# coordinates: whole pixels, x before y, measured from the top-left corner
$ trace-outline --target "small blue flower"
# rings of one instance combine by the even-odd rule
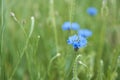
[[[69,22],[64,22],[63,26],[62,24],[62,29],[65,30],[70,30],[71,28],[71,23]]]
[[[92,16],[95,16],[97,13],[97,9],[94,7],[90,7],[87,9],[87,13]]]
[[[92,36],[92,32],[90,30],[86,29],[82,29],[78,31],[78,35],[83,36],[81,37],[87,38],[91,36]]]
[[[65,30],[76,30],[80,29],[80,25],[78,23],[74,22],[73,23],[66,21],[68,22],[64,22],[63,26],[62,24],[62,29]]]
[[[74,22],[73,24],[72,22],[72,26],[71,29],[74,30],[79,30],[80,29],[80,25],[78,23]]]
[[[74,36],[70,36],[67,41],[68,44],[74,44],[72,43],[78,39],[78,36],[76,35],[72,35]]]
[[[87,42],[86,38],[82,37],[83,36],[74,35],[72,36],[71,36],[68,38],[67,43],[72,45],[74,49],[78,49],[86,46]]]
[[[87,39],[82,36],[79,36],[80,41],[79,44],[79,49],[81,47],[85,47],[87,44]]]

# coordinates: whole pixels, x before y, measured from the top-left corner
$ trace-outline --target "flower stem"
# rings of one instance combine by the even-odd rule
[[[73,67],[73,80],[79,80],[78,76],[77,78],[77,73],[78,61],[81,56],[82,55],[77,55],[77,58],[76,56],[75,61]]]
[[[56,51],[56,55],[58,52],[58,40],[57,37],[58,39],[57,35],[57,31],[56,24],[55,17],[54,4],[54,0],[50,0],[50,14],[51,18],[54,31],[55,39]]]
[[[20,58],[17,63],[9,79],[7,80],[12,80],[12,78],[14,75],[18,67],[18,65],[19,65],[22,58],[25,53],[26,50],[28,46],[29,41],[33,31],[34,27],[34,17],[31,17],[31,27],[28,38],[27,38],[25,46],[23,49],[22,54],[21,52]]]

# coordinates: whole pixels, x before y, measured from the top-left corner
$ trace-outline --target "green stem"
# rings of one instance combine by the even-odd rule
[[[58,40],[57,37],[58,39],[57,35],[58,37],[56,25],[55,17],[54,4],[54,0],[50,0],[50,14],[52,21],[53,28],[54,30],[55,39],[56,49],[57,54],[58,52]]]
[[[102,22],[103,24],[101,28],[100,35],[99,45],[98,54],[96,54],[96,56],[94,68],[95,73],[93,77],[93,79],[96,79],[94,80],[99,79],[100,76],[102,76],[98,73],[100,73],[100,68],[101,70],[100,65],[101,67],[100,62],[102,56],[104,43],[105,36],[106,24],[108,13],[108,8],[106,4],[108,3],[104,3],[102,6],[101,11],[102,18]],[[97,69],[97,70],[96,71],[96,69]]]
[[[4,14],[5,16],[4,11],[4,0],[2,0],[1,4],[2,2],[1,7],[1,53],[0,53],[2,56],[3,50],[2,52],[3,48],[3,40],[4,36],[3,38],[5,29],[4,22]]]
[[[0,63],[0,75],[1,79],[4,79],[5,74],[4,67],[4,62],[3,49],[3,42],[4,44],[3,40],[4,42],[4,38],[5,24],[5,19],[4,6],[4,1],[6,0],[1,0],[1,43],[0,48],[1,46],[0,53],[0,60],[1,58]]]
[[[70,21],[72,24],[72,19],[74,7],[74,0],[71,0],[71,2],[70,7],[71,5],[70,10]]]
[[[25,37],[27,37],[27,34],[24,28],[23,24],[21,24],[13,12],[10,13],[15,22],[19,25],[22,30],[23,30]]]
[[[77,74],[78,62],[78,61],[81,56],[82,55],[77,55],[77,58],[76,56],[75,61],[73,67],[73,79],[75,80],[79,80],[77,76],[78,72]]]
[[[34,17],[31,17],[31,22],[32,20],[30,32],[28,37],[26,41],[25,47],[24,47],[19,60],[18,61],[9,79],[10,80],[12,80],[12,78],[14,75],[20,62],[22,58],[25,53],[26,50],[31,36],[34,28]]]
[[[50,61],[48,67],[48,77],[50,74],[50,70],[52,63],[56,58],[60,56],[60,53],[56,53],[58,54],[54,56]]]

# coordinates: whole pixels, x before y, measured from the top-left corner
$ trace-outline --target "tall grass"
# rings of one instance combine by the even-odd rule
[[[0,13],[1,17],[0,24],[1,22],[0,33],[0,61],[0,80],[120,80],[120,49],[119,51],[120,45],[119,37],[120,31],[120,11],[119,0],[62,0],[1,0],[1,6]],[[68,45],[66,41],[67,41],[68,37],[77,32],[72,31],[63,31],[61,27],[65,21],[76,22],[80,24],[81,28],[86,28],[91,30],[94,34],[88,40],[88,44],[85,48],[80,48],[76,53],[72,46]],[[86,11],[88,7],[92,7],[90,6],[96,7],[99,13],[95,16],[88,15]]]

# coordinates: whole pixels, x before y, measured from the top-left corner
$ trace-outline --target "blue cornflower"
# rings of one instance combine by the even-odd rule
[[[65,30],[76,30],[80,29],[80,25],[79,24],[75,22],[72,23],[68,21],[66,22],[64,22],[63,26],[62,24],[62,29]]]
[[[78,31],[78,35],[83,36],[81,37],[87,38],[91,36],[92,34],[92,32],[90,30],[86,29],[82,29]]]
[[[74,35],[72,36],[70,36],[67,41],[67,43],[72,45],[75,50],[79,50],[78,49],[86,46],[87,42],[86,38],[82,37],[83,36]]]
[[[95,16],[97,13],[97,9],[94,7],[90,7],[87,9],[87,13],[92,16]]]
[[[70,30],[71,28],[71,23],[69,22],[64,22],[63,26],[62,24],[62,29],[65,30]]]
[[[80,25],[78,23],[74,22],[73,21],[71,28],[73,30],[79,30],[80,29]]]

